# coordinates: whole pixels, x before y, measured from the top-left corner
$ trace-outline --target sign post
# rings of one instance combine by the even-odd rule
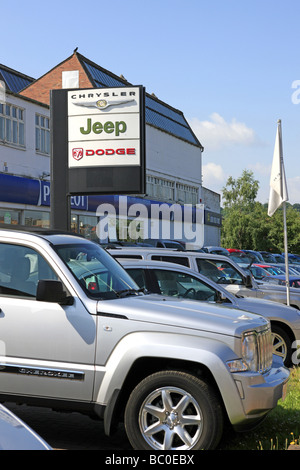
[[[145,194],[145,89],[141,86],[131,86],[129,87],[90,89],[52,90],[51,95],[52,162],[51,169],[51,225],[52,229],[70,230],[70,195]]]

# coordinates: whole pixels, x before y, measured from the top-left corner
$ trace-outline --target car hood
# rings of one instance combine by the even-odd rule
[[[280,317],[284,315],[291,318],[296,317],[299,319],[299,312],[296,308],[288,306],[278,302],[269,300],[262,300],[255,298],[250,297],[246,297],[240,298],[236,296],[235,301],[237,308],[249,311],[250,312],[261,315],[274,318],[275,317]]]
[[[210,332],[235,336],[240,336],[245,329],[250,329],[265,326],[267,325],[267,320],[261,316],[240,310],[233,306],[192,300],[181,299],[153,294],[148,295],[134,296],[120,299],[105,301],[99,301],[97,308],[98,314],[110,315],[120,317],[139,322],[147,322],[148,324],[165,325],[187,329],[211,331]],[[154,330],[158,330],[157,325]]]

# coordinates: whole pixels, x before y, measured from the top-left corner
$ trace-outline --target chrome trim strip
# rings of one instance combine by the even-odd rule
[[[31,376],[53,378],[60,379],[75,380],[80,381],[84,380],[85,374],[81,371],[75,371],[60,369],[45,368],[24,366],[22,365],[8,365],[4,363],[0,363],[0,373],[8,373],[24,375]]]

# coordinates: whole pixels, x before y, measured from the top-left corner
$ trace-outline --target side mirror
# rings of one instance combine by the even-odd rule
[[[245,287],[248,288],[252,288],[253,286],[252,279],[250,275],[246,275],[245,280]]]
[[[215,293],[215,301],[218,303],[231,302],[226,296],[223,292],[217,291]]]
[[[39,280],[38,282],[36,298],[37,301],[43,301],[47,302],[58,303],[62,305],[69,305],[73,304],[73,298],[67,296],[65,291],[64,291],[62,282],[57,280]]]

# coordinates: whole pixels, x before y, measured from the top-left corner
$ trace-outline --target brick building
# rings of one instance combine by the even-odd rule
[[[23,74],[0,65],[0,78],[6,85],[6,101],[0,109],[0,180],[5,181],[6,186],[15,188],[9,198],[0,190],[0,222],[1,210],[12,209],[19,210],[19,222],[24,223],[47,224],[49,217],[50,132],[49,120],[50,114],[50,90],[65,88],[86,88],[119,87],[133,85],[122,77],[118,77],[75,51],[72,55],[36,80]],[[128,198],[130,204],[142,200],[148,205],[150,201],[185,204],[193,204],[206,203],[204,198],[214,199],[213,212],[218,213],[219,196],[206,189],[202,195],[202,153],[204,149],[187,122],[182,112],[160,100],[155,96],[146,93],[145,113],[146,125],[146,195]],[[87,235],[95,226],[97,222],[95,211],[103,197],[90,196],[72,199],[72,228],[77,231],[85,231]],[[1,130],[1,123],[7,120],[4,106],[12,103],[24,111],[24,124],[27,134],[25,142],[9,142]],[[220,236],[220,223],[216,223],[216,218],[209,217],[210,209],[206,208],[205,215],[207,222],[205,231],[209,237],[204,244],[219,244]],[[43,212],[41,222],[39,218],[24,218],[25,210]],[[28,192],[37,194],[29,201],[25,196]],[[18,185],[12,183],[12,178],[21,178]],[[18,188],[22,187],[22,193],[17,198]],[[29,162],[25,172],[24,161]],[[112,195],[109,200],[115,203],[115,199]],[[31,113],[31,122],[27,120]],[[10,218],[6,214],[6,222]],[[36,190],[31,190],[34,185]]]

